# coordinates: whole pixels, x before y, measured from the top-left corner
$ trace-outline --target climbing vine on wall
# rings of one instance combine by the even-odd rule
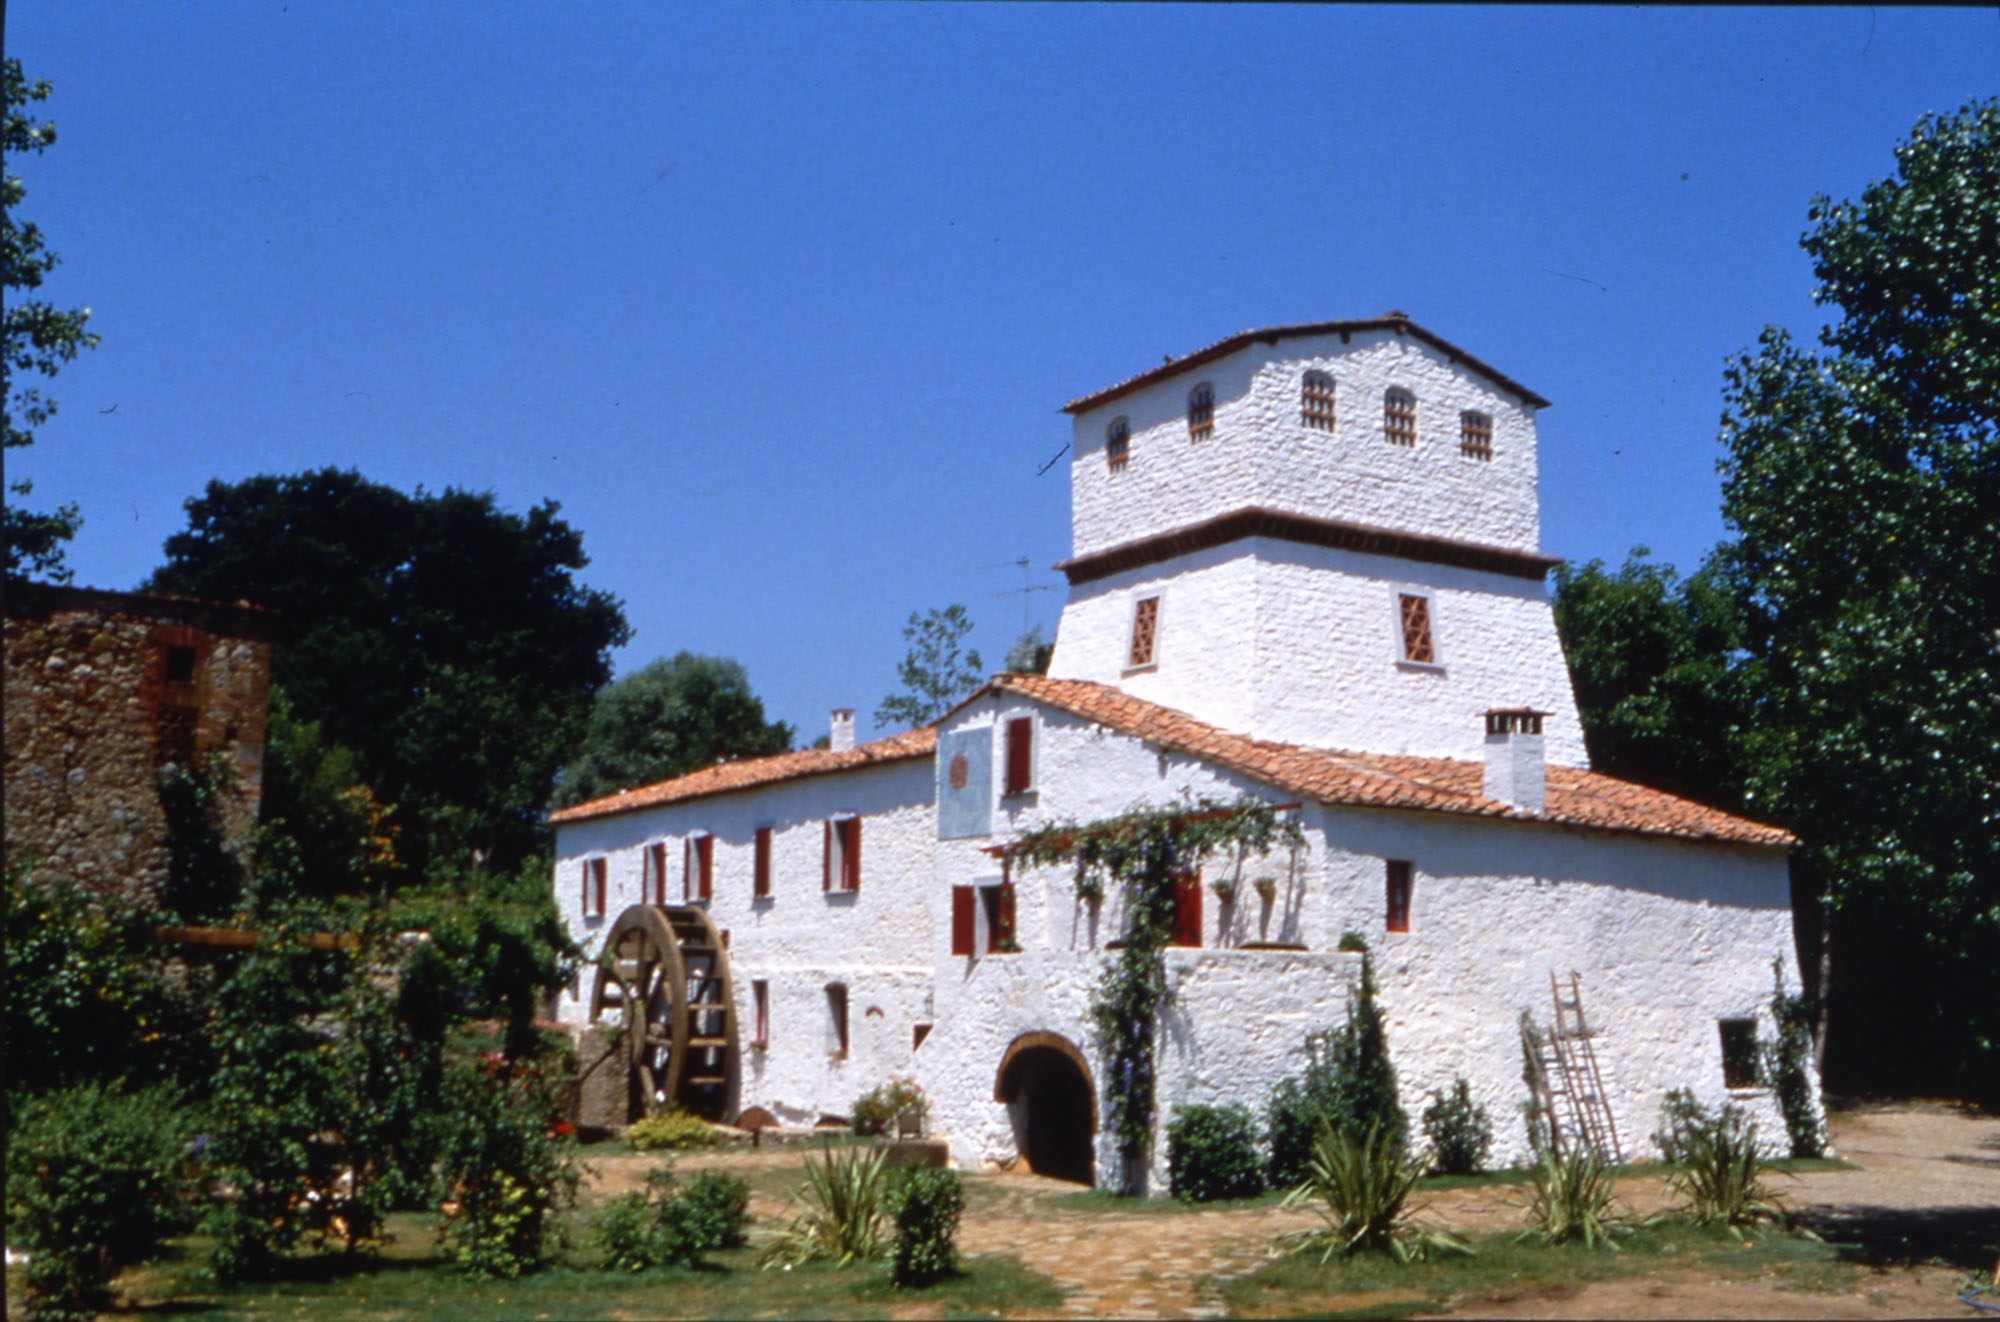
[[[1176,879],[1198,868],[1206,856],[1228,849],[1241,856],[1266,854],[1279,845],[1296,847],[1304,841],[1296,818],[1286,807],[1246,797],[1234,801],[1187,797],[1175,804],[1137,808],[1117,816],[1086,823],[1062,820],[1029,833],[1009,849],[1008,858],[1016,865],[1045,866],[1071,862],[1077,896],[1095,905],[1114,887],[1124,900],[1125,925],[1121,946],[1104,965],[1090,1007],[1105,1059],[1108,1123],[1117,1138],[1126,1193],[1142,1193],[1155,1114],[1157,1020],[1171,998],[1162,952],[1174,929]]]

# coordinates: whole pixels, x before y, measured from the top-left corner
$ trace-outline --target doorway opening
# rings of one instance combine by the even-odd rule
[[[1018,1037],[1005,1052],[996,1077],[995,1099],[1008,1104],[1015,1133],[1016,1147],[1028,1169],[1037,1174],[1087,1185],[1094,1185],[1094,1138],[1097,1126],[1096,1095],[1086,1060],[1073,1043],[1055,1033],[1033,1032]]]

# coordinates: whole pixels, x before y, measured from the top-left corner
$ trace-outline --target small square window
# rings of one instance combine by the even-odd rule
[[[1386,866],[1386,931],[1406,934],[1410,929],[1410,916],[1413,893],[1414,873],[1413,864],[1405,860],[1388,860]]]
[[[1490,461],[1493,457],[1493,428],[1490,416],[1476,411],[1466,411],[1461,414],[1461,453],[1466,457],[1482,461]]]
[[[1158,621],[1159,598],[1155,596],[1138,600],[1135,605],[1127,668],[1136,669],[1154,665],[1156,655],[1156,637]]]
[[[1129,458],[1129,424],[1127,418],[1121,416],[1112,420],[1107,427],[1105,450],[1107,465],[1110,471],[1114,473],[1125,471]]]
[[[1398,600],[1403,661],[1421,664],[1436,664],[1436,649],[1434,644],[1428,598],[1421,595],[1409,593],[1399,593]]]
[[[1748,1018],[1731,1018],[1718,1020],[1725,1087],[1731,1088],[1756,1088],[1764,1085],[1761,1057],[1756,1034],[1756,1020]]]
[[[1404,447],[1414,446],[1416,439],[1416,400],[1412,393],[1399,387],[1387,391],[1384,398],[1384,436],[1389,443]]]
[[[1212,437],[1214,411],[1213,390],[1211,384],[1203,383],[1193,387],[1188,400],[1188,423],[1190,439],[1194,441],[1204,441]]]
[[[1301,391],[1301,421],[1304,428],[1331,433],[1334,429],[1335,384],[1332,377],[1324,372],[1310,371],[1303,376]]]

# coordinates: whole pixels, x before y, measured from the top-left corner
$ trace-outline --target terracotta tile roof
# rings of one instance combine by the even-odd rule
[[[1483,764],[1444,758],[1347,752],[1259,740],[1215,727],[1182,712],[1130,696],[1117,689],[1092,682],[1031,676],[998,676],[981,691],[1013,693],[1115,729],[1166,750],[1193,756],[1298,796],[1323,803],[1437,811],[1701,840],[1783,847],[1795,842],[1784,830],[1736,817],[1665,793],[1576,768],[1549,766],[1544,812],[1535,815],[1482,796]]]
[[[549,814],[550,824],[563,824],[809,777],[930,756],[935,749],[936,729],[924,727],[841,751],[813,749],[736,762],[726,762],[675,778],[581,803]]]
[[[1077,414],[1152,383],[1224,356],[1255,341],[1273,343],[1282,338],[1345,332],[1349,334],[1387,329],[1416,338],[1496,384],[1534,408],[1549,407],[1549,401],[1442,338],[1410,321],[1405,314],[1393,311],[1376,318],[1309,323],[1244,331],[1100,390],[1078,398],[1063,406],[1062,412]]]

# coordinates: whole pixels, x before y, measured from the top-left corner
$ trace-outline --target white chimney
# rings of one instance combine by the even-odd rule
[[[1484,768],[1482,792],[1488,798],[1528,812],[1542,813],[1545,802],[1546,777],[1542,721],[1545,713],[1526,708],[1489,710],[1485,715]]]
[[[836,708],[831,711],[829,747],[832,751],[845,751],[854,748],[854,709]]]

